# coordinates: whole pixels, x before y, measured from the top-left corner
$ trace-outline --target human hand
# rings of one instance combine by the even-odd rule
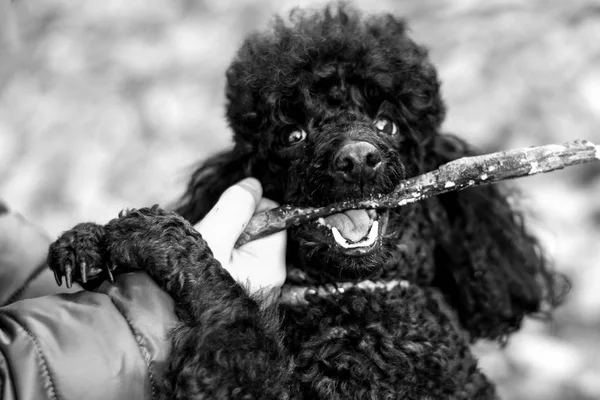
[[[265,295],[273,294],[271,289],[278,289],[284,282],[286,275],[285,255],[286,251],[286,232],[282,231],[266,237],[247,243],[238,248],[233,247],[254,213],[277,207],[278,203],[262,197],[262,188],[258,180],[251,178],[246,178],[225,191],[217,203],[205,217],[194,227],[199,231],[210,247],[214,256],[239,284],[247,288],[251,295],[259,294],[263,291]],[[273,296],[266,296],[271,300]]]

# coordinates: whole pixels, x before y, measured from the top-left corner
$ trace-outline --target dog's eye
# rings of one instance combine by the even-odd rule
[[[383,117],[379,117],[374,121],[374,125],[377,130],[383,133],[385,133],[389,135],[393,135],[397,134],[398,130],[398,128],[396,124],[388,119]]]
[[[300,129],[297,129],[292,131],[285,136],[284,137],[284,144],[288,146],[291,146],[301,142],[305,140],[307,136],[307,134],[304,130]]]

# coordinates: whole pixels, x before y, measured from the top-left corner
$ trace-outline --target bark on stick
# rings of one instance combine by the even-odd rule
[[[584,140],[577,140],[561,144],[554,144],[543,146],[509,150],[478,156],[461,158],[442,165],[436,170],[402,181],[392,193],[374,198],[350,200],[329,205],[324,207],[302,208],[287,205],[257,214],[252,218],[236,244],[237,248],[245,243],[311,220],[352,209],[385,208],[395,208],[433,196],[449,192],[515,178],[553,171],[573,165],[600,160],[600,146]]]

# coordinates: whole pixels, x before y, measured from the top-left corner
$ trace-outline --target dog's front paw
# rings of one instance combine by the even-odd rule
[[[50,245],[48,257],[48,265],[53,270],[57,284],[61,285],[64,277],[67,287],[71,287],[73,282],[77,282],[85,288],[92,288],[96,286],[90,282],[107,277],[114,282],[112,271],[114,268],[106,252],[104,227],[93,223],[83,223],[77,225],[72,229],[64,233],[54,242]]]

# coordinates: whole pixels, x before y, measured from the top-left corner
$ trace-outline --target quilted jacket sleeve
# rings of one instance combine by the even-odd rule
[[[162,375],[170,349],[169,331],[176,325],[172,299],[156,286],[148,276],[142,273],[132,273],[118,276],[115,284],[104,282],[96,293],[82,291],[77,293],[53,295],[24,300],[0,308],[0,399],[6,400],[85,399],[93,400],[108,399],[151,399],[156,397],[157,383]]]
[[[71,289],[67,289],[64,285],[60,288],[56,283],[53,275],[45,263],[48,247],[51,241],[50,237],[40,229],[17,213],[9,211],[0,201],[0,306],[22,299],[43,296],[49,294],[76,292],[82,289],[77,284]]]
[[[117,277],[115,285],[105,281],[95,292],[82,291],[78,284],[70,290],[56,284],[52,273],[45,264],[48,246],[51,240],[44,232],[18,214],[11,212],[0,203],[0,400],[141,399],[157,398],[157,383],[161,378],[170,349],[170,331],[176,324],[172,299],[164,292],[144,273],[123,274]]]

